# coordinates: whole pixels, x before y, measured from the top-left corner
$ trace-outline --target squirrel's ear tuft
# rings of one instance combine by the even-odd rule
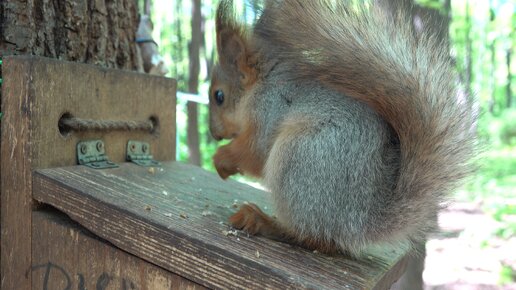
[[[249,85],[254,80],[256,75],[254,65],[250,63],[251,50],[244,32],[244,27],[236,23],[232,2],[233,1],[221,1],[218,8],[216,17],[217,49],[220,67],[228,74],[240,78],[243,85]]]
[[[216,32],[219,33],[219,31],[228,27],[232,27],[237,28],[236,22],[235,20],[236,18],[234,9],[233,2],[232,0],[221,0],[217,8],[216,15]]]

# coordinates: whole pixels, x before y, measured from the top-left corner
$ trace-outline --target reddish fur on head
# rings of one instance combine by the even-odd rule
[[[239,96],[243,93],[238,82],[236,82],[224,72],[218,63],[213,70],[211,83],[209,91],[210,101],[209,107],[210,115],[210,131],[214,138],[218,140],[223,139],[233,139],[241,130],[240,126],[235,113],[236,107],[237,96]],[[222,105],[217,104],[215,100],[215,92],[220,89],[224,94],[225,101]]]
[[[209,90],[210,102],[210,130],[213,136],[217,139],[230,139],[235,138],[243,129],[241,124],[245,121],[240,119],[236,111],[238,103],[244,94],[244,91],[254,85],[257,77],[257,73],[254,63],[253,50],[242,26],[237,24],[233,18],[233,14],[232,1],[223,1],[218,8],[216,20],[217,46],[217,50],[219,59],[213,70],[211,85]],[[220,105],[214,100],[215,94],[220,89],[224,95],[224,102]]]
[[[254,136],[257,126],[250,121],[248,108],[241,102],[246,96],[246,92],[255,85],[257,80],[256,57],[254,50],[241,25],[236,24],[233,15],[232,1],[222,1],[219,5],[216,18],[217,48],[219,59],[213,70],[211,85],[209,90],[210,98],[210,130],[215,139],[233,139],[230,144],[220,147],[214,157],[214,164],[220,176],[224,179],[236,173],[245,173],[257,176],[261,175],[265,159],[256,152],[254,144]],[[216,95],[219,90],[224,94],[224,100],[221,104],[216,101]]]

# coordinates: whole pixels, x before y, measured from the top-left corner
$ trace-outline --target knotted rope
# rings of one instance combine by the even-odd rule
[[[141,121],[130,121],[108,120],[98,120],[84,119],[73,117],[64,117],[59,120],[59,128],[63,130],[80,131],[147,131],[154,134],[156,127],[155,123],[151,120]]]

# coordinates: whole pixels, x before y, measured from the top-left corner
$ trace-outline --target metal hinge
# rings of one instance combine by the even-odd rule
[[[77,157],[79,165],[84,165],[96,169],[115,168],[120,166],[110,161],[105,153],[104,141],[100,140],[90,140],[88,141],[82,141],[77,144]]]
[[[127,144],[127,149],[126,160],[130,161],[141,166],[149,167],[154,166],[159,166],[160,162],[156,161],[150,153],[150,147],[149,143],[131,140]]]

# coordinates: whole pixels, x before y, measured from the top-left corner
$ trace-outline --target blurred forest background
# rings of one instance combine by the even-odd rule
[[[440,22],[435,25],[441,36],[449,39],[451,55],[464,85],[463,90],[465,95],[476,95],[480,117],[476,126],[485,151],[479,158],[480,170],[463,189],[456,193],[457,204],[461,205],[457,212],[477,214],[487,217],[486,228],[481,228],[482,221],[448,234],[459,241],[454,245],[459,249],[466,247],[473,252],[458,252],[465,255],[489,256],[486,261],[472,262],[478,266],[456,266],[448,271],[454,278],[435,282],[436,284],[453,283],[468,276],[474,276],[481,288],[459,288],[464,289],[492,289],[488,286],[516,289],[516,157],[516,0],[418,0],[416,13],[438,15]],[[168,76],[178,79],[178,90],[198,96],[182,95],[178,102],[178,159],[200,165],[213,171],[211,157],[219,144],[209,137],[207,95],[211,68],[216,59],[214,27],[216,0],[171,1],[167,0],[139,0],[141,11],[148,10],[154,25],[153,35],[169,70]],[[250,24],[257,18],[263,1],[258,0],[236,1],[242,22]],[[447,239],[447,235],[436,237],[434,244],[431,240],[427,246],[428,251],[444,252],[440,242]],[[443,279],[443,273],[425,273],[425,280]],[[383,1],[386,6],[392,8],[412,0],[397,1]],[[436,260],[441,264],[447,263],[445,256],[443,261]],[[466,215],[465,220],[473,221],[470,216]],[[461,214],[450,217],[457,220]],[[457,259],[465,259],[458,254]],[[198,102],[186,102],[193,99]]]

